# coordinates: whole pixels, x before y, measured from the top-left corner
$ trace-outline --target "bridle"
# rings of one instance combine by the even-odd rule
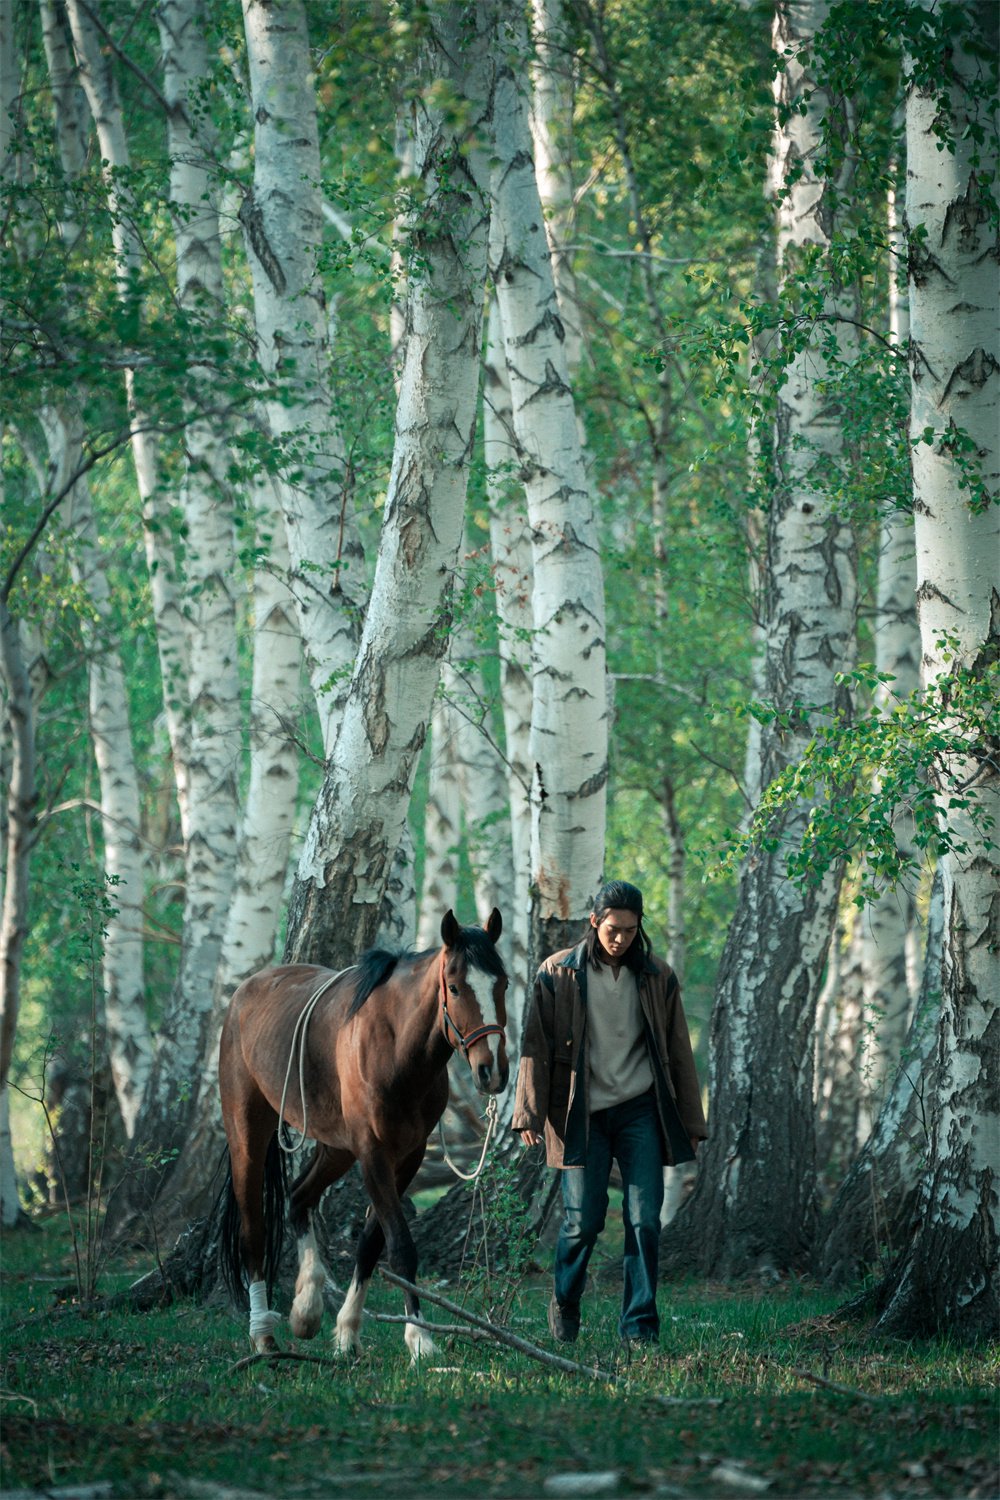
[[[448,989],[446,975],[447,949],[441,952],[440,973],[441,1013],[442,1031],[446,1040],[454,1052],[460,1050],[467,1060],[470,1047],[483,1037],[494,1034],[504,1037],[504,1028],[496,1023],[483,1025],[464,1034],[450,1015],[447,1002]]]

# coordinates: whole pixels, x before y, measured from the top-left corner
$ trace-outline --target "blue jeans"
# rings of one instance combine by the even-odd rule
[[[617,1160],[623,1183],[623,1219],[625,1230],[623,1266],[624,1286],[619,1330],[622,1337],[655,1340],[659,1331],[656,1295],[661,1208],[663,1199],[663,1170],[658,1112],[652,1090],[636,1098],[591,1114],[586,1166],[561,1170],[564,1216],[556,1247],[554,1277],[555,1298],[561,1307],[577,1308],[586,1283],[586,1270],[595,1242],[605,1225],[612,1160]]]

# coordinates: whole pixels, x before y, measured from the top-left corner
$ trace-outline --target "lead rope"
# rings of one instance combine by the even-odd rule
[[[290,1155],[298,1150],[307,1138],[307,1104],[304,1080],[306,1034],[310,1018],[320,998],[340,979],[358,966],[352,965],[334,974],[325,980],[309,999],[296,1021],[293,1031],[280,1105],[278,1138],[279,1148]],[[297,1047],[299,1056],[298,1075],[303,1118],[303,1124],[298,1141],[292,1142],[283,1140],[280,1123],[284,1122],[290,1134],[292,1128],[284,1119],[286,1099]]]
[[[487,1102],[485,1115],[487,1126],[480,1158],[477,1167],[471,1172],[465,1172],[452,1160],[448,1152],[444,1137],[443,1118],[439,1119],[438,1128],[443,1155],[446,1162],[456,1176],[463,1181],[476,1181],[482,1173],[488,1152],[498,1125],[498,1106],[496,1096],[491,1096]]]

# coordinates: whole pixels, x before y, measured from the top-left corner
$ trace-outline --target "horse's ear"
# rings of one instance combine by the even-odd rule
[[[460,925],[454,915],[453,910],[449,909],[443,917],[441,925],[441,935],[444,945],[449,948],[454,946],[460,932]]]
[[[491,941],[495,944],[500,936],[502,931],[502,915],[498,909],[494,907],[485,925],[485,930]]]

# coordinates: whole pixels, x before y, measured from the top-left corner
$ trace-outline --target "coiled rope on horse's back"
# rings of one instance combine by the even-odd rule
[[[278,1133],[279,1148],[290,1155],[299,1150],[308,1137],[308,1110],[304,1079],[307,1031],[310,1020],[318,1002],[331,987],[359,966],[351,965],[328,977],[309,998],[298,1017],[293,1030],[279,1110],[279,1121],[289,1133],[288,1139],[283,1139],[280,1127]],[[443,1117],[437,1122],[443,1158],[455,1175],[463,1181],[476,1181],[483,1171],[489,1149],[497,1130],[499,1121],[497,1099],[491,1095],[486,1104],[486,1131],[478,1164],[472,1172],[465,1172],[453,1161],[448,1152],[444,1136]],[[285,1119],[285,1108],[296,1052],[298,1053],[298,1078],[303,1122],[297,1141],[291,1138],[292,1128]]]
[[[280,1149],[291,1155],[300,1148],[308,1138],[307,1125],[307,1103],[304,1080],[306,1035],[309,1022],[319,1000],[334,984],[359,966],[351,965],[328,977],[309,998],[296,1021],[292,1036],[286,1073],[280,1102],[278,1140]],[[298,1077],[303,1118],[303,1123],[297,1142],[291,1139],[291,1127],[285,1119],[285,1106],[296,1050],[298,1048]],[[281,1124],[290,1132],[288,1141],[282,1138]]]

